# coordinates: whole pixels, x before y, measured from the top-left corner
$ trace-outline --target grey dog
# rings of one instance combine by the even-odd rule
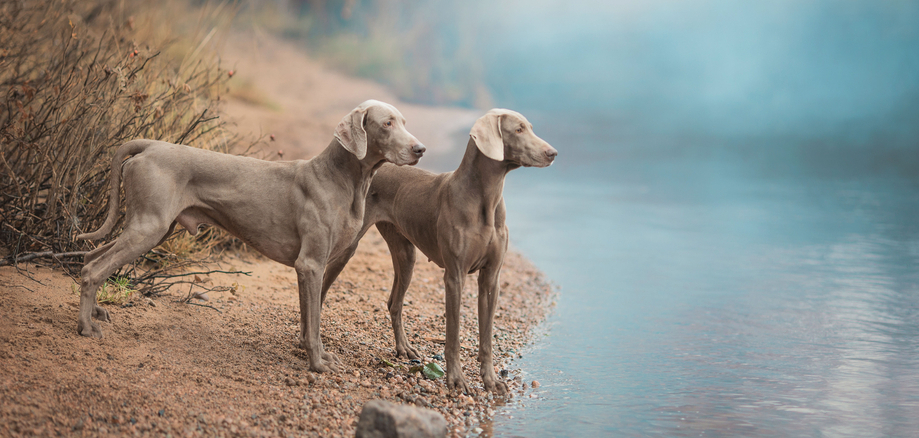
[[[119,183],[124,180],[126,214],[123,231],[117,239],[95,249],[86,255],[82,273],[78,331],[83,336],[102,337],[101,329],[90,317],[108,322],[109,313],[97,304],[96,293],[102,282],[117,269],[152,249],[170,235],[177,223],[194,235],[202,223],[219,226],[271,259],[296,269],[301,313],[300,347],[307,351],[311,370],[321,372],[338,369],[338,357],[324,350],[319,336],[322,274],[328,261],[348,250],[363,222],[365,201],[373,174],[382,164],[415,165],[426,149],[405,127],[405,119],[394,106],[369,99],[345,116],[335,130],[334,139],[324,151],[313,159],[284,162],[272,162],[209,151],[152,140],[136,140],[121,145],[113,157],[108,217],[100,230],[77,237],[81,239],[99,239],[108,234],[115,225],[119,209]]]

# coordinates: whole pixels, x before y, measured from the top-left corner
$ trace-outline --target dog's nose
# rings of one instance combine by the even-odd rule
[[[423,155],[423,154],[426,150],[425,146],[424,145],[419,143],[413,146],[412,147],[412,152],[419,156]]]
[[[551,159],[555,159],[555,158],[558,154],[557,150],[553,149],[555,148],[550,148],[545,151],[546,156]]]

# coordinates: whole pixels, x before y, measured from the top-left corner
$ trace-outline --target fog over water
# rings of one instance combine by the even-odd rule
[[[457,14],[463,22],[448,31],[475,49],[495,106],[517,109],[529,118],[538,134],[560,150],[556,164],[547,169],[518,169],[509,174],[505,191],[512,245],[532,259],[559,287],[558,305],[537,343],[512,365],[542,384],[535,397],[514,398],[484,432],[501,436],[917,436],[919,429],[919,146],[919,3],[906,1],[586,1],[521,1],[471,2]],[[429,163],[439,170],[452,169],[456,164]]]
[[[477,41],[485,59],[487,80],[499,104],[508,103],[519,107],[586,116],[609,122],[621,121],[657,132],[728,136],[732,138],[786,136],[813,139],[838,138],[848,144],[861,142],[874,133],[914,142],[918,127],[901,125],[919,116],[919,28],[919,4],[905,1],[784,1],[758,2],[710,1],[603,1],[500,1],[484,21]]]

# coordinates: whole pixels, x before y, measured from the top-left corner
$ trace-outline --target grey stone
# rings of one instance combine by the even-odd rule
[[[439,438],[446,437],[447,431],[447,422],[442,415],[432,410],[405,405],[396,404],[381,400],[372,400],[364,404],[355,433],[355,438]]]

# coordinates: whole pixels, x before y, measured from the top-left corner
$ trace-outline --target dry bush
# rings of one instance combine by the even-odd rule
[[[167,42],[181,21],[161,16],[170,7],[160,4],[145,12],[140,1],[99,1],[28,0],[0,3],[0,198],[0,242],[5,248],[7,261],[23,253],[43,251],[64,252],[92,249],[92,243],[75,240],[74,235],[98,229],[107,213],[110,158],[117,146],[135,138],[150,138],[226,152],[237,149],[237,139],[226,132],[218,118],[218,102],[230,76],[207,46],[217,32],[213,18],[221,12],[200,13],[194,43]]]

